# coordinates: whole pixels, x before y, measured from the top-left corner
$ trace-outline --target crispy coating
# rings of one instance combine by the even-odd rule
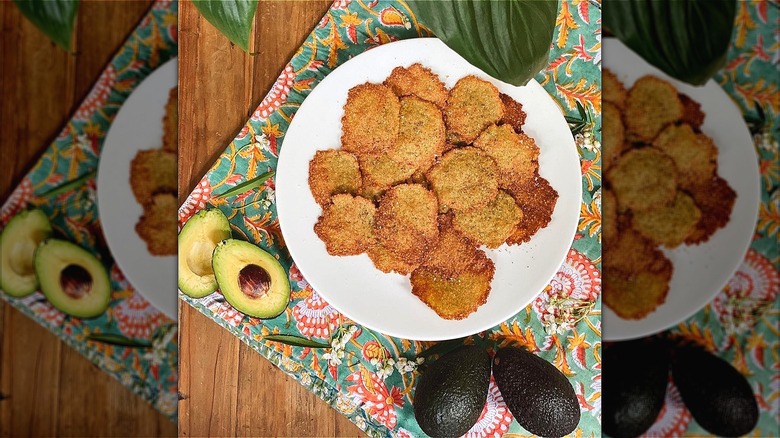
[[[346,193],[355,195],[359,194],[362,184],[362,178],[357,158],[350,153],[340,150],[330,149],[332,150],[317,151],[309,164],[309,174],[308,181],[311,192],[318,204],[323,205],[328,203],[332,195]]]
[[[432,103],[413,96],[401,98],[400,117],[400,125],[398,139],[391,147],[388,156],[405,167],[411,167],[416,171],[425,172],[432,166],[436,158],[442,155],[445,143],[445,128],[442,114],[438,107]]]
[[[620,109],[612,103],[603,101],[602,126],[602,160],[603,171],[606,172],[616,161],[626,148],[625,137],[625,132]]]
[[[616,196],[620,210],[630,209],[639,212],[645,211],[663,206],[673,200],[677,190],[677,172],[673,160],[659,149],[652,147],[647,147],[640,149],[633,149],[623,155],[607,176],[609,182]]]
[[[602,99],[604,103],[608,102],[619,108],[623,108],[625,105],[625,101],[627,96],[627,92],[624,86],[614,73],[608,69],[604,68],[602,70]]]
[[[633,216],[632,227],[655,244],[663,245],[669,248],[678,247],[692,233],[702,214],[691,197],[679,190],[673,202],[666,206],[650,210]]]
[[[497,248],[508,239],[523,216],[523,213],[509,194],[500,190],[495,199],[484,207],[468,212],[455,212],[454,226],[471,240],[479,245],[485,245],[489,248]]]
[[[163,120],[163,149],[172,152],[177,152],[178,148],[178,87],[174,87],[169,92],[169,97],[165,107],[165,114]]]
[[[130,177],[131,188],[138,202],[143,205],[150,203],[154,194],[162,192],[177,193],[178,176],[177,153],[160,149],[140,150],[131,162]]]
[[[359,157],[360,167],[363,173],[363,195],[371,199],[375,199],[392,186],[408,179],[414,174],[415,168],[413,164],[407,163],[401,163],[393,159],[386,152],[378,155],[367,155]]]
[[[650,142],[668,125],[680,120],[683,115],[683,106],[676,89],[668,82],[652,76],[645,76],[637,80],[629,92],[626,102],[624,122],[626,126],[627,136],[631,141]]]
[[[367,253],[377,269],[386,273],[396,272],[402,275],[408,275],[418,267],[418,264],[409,264],[398,258],[381,244],[377,243],[368,249]]]
[[[552,217],[558,197],[557,191],[550,185],[548,181],[537,173],[532,179],[512,185],[508,190],[521,210],[522,217],[507,240],[508,245],[520,244],[529,241],[534,234],[548,225]]]
[[[398,97],[387,87],[380,84],[364,83],[349,90],[347,101],[344,107],[344,114],[342,120],[342,148],[357,155],[378,154],[388,150],[398,136],[400,105]]]
[[[367,199],[346,194],[336,194],[331,199],[331,203],[325,206],[323,212],[314,227],[315,232],[324,243],[329,254],[341,256],[361,254],[373,245],[376,239],[374,229],[376,210],[374,203]]]
[[[678,184],[685,189],[689,189],[703,181],[709,181],[715,174],[717,167],[717,159],[718,151],[712,139],[703,134],[697,134],[690,125],[684,124],[680,125],[670,125],[661,132],[654,142],[655,146],[672,158],[678,171]]]
[[[538,171],[538,159],[540,151],[534,140],[525,134],[516,134],[510,125],[491,125],[485,129],[475,141],[473,145],[487,153],[495,161],[499,174],[499,187],[507,188],[512,182],[530,180]]]
[[[679,93],[679,98],[683,106],[683,111],[682,122],[690,125],[695,131],[699,132],[704,121],[705,115],[701,110],[701,105],[685,94]]]
[[[398,97],[409,96],[416,96],[421,99],[434,103],[440,108],[444,108],[448,94],[448,91],[437,75],[427,68],[418,63],[416,63],[407,68],[401,67],[396,67],[384,82]]]
[[[423,266],[434,270],[441,276],[448,278],[454,278],[459,274],[481,263],[483,253],[477,248],[476,244],[472,242],[453,226],[453,213],[439,215],[439,240],[433,249],[426,257]]]
[[[450,150],[430,169],[426,175],[443,208],[458,211],[469,211],[485,206],[493,200],[498,193],[498,171],[494,160],[481,150],[473,147],[464,147]]]
[[[729,221],[737,195],[735,191],[729,186],[728,182],[719,176],[716,176],[708,180],[701,182],[690,190],[692,196],[694,201],[702,213],[701,217],[697,223],[694,230],[685,240],[685,244],[698,244],[706,241],[719,229],[725,226]]]
[[[617,238],[618,228],[618,214],[617,201],[612,191],[602,187],[602,199],[601,203],[602,215],[602,238],[603,242],[612,242]]]
[[[150,253],[156,256],[173,255],[177,254],[177,214],[178,204],[176,196],[173,192],[154,194],[149,202],[145,203],[143,207],[144,211],[142,216],[135,227],[136,231],[145,242]]]
[[[604,270],[613,269],[629,273],[633,273],[643,271],[650,269],[654,262],[656,260],[663,255],[650,241],[642,236],[631,227],[621,224],[618,228],[618,232],[615,239],[611,239],[603,241],[603,260]]]
[[[437,221],[438,203],[435,195],[420,184],[401,184],[390,189],[380,198],[376,222],[376,233],[381,244],[396,257],[407,264],[413,265],[421,263],[438,241],[439,230]]]
[[[629,274],[615,270],[604,270],[602,283],[604,304],[613,310],[620,317],[626,319],[642,319],[654,310],[664,302],[669,290],[669,283],[673,270],[673,266],[669,260],[664,257],[659,259],[660,269]]]
[[[522,104],[513,99],[512,97],[503,93],[500,93],[500,98],[502,102],[504,110],[504,114],[501,120],[502,124],[510,125],[516,133],[521,133],[523,124],[525,123],[526,115],[522,108]]]
[[[450,92],[445,110],[445,119],[448,131],[448,140],[452,142],[468,144],[474,141],[485,128],[500,121],[503,116],[503,105],[497,88],[491,83],[471,75],[459,80]]]
[[[412,293],[417,296],[440,316],[445,319],[463,319],[475,311],[480,306],[486,302],[491,289],[491,283],[495,270],[493,262],[480,251],[477,262],[472,268],[453,277],[444,276],[434,269],[426,267],[420,267],[411,274]]]

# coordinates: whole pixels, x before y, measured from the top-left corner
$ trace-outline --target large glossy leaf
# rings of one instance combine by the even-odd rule
[[[79,4],[79,0],[13,0],[24,16],[56,43],[66,50],[70,50],[71,37],[77,11]]]
[[[648,62],[671,76],[691,84],[702,85],[715,74],[725,63],[728,46],[731,39],[736,10],[736,0],[684,0],[666,1],[644,0],[604,0],[603,5],[604,28],[619,39]]]
[[[548,64],[548,54],[553,36],[559,0],[534,0],[492,1],[470,0],[408,0],[408,4],[415,14],[419,22],[428,28],[441,40],[471,63],[495,78],[514,85],[523,85]]]
[[[200,13],[213,25],[231,41],[246,51],[248,51],[249,39],[253,21],[257,6],[258,0],[193,0],[194,4]]]

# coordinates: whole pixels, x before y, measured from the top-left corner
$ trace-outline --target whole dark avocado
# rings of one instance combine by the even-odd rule
[[[711,433],[719,436],[734,437],[747,434],[754,428],[758,420],[758,406],[752,390],[745,377],[727,362],[697,346],[688,345],[676,349],[672,358],[672,377],[685,404],[698,424]]]
[[[491,359],[484,349],[474,346],[464,346],[444,355],[432,363],[422,375],[416,387],[413,401],[415,417],[422,430],[432,437],[460,436],[469,431],[477,421],[486,402],[490,376]]]
[[[615,438],[628,438],[637,437],[649,429],[656,420],[664,404],[669,375],[669,353],[662,341],[655,339],[643,339],[632,341],[618,342],[605,345],[602,358],[602,398],[603,420],[602,429],[605,435]]]
[[[550,363],[524,349],[515,347],[506,347],[498,349],[493,362],[493,376],[506,404],[521,426],[531,433],[544,437],[561,437],[575,431],[580,419],[580,407],[574,389],[566,376]]]

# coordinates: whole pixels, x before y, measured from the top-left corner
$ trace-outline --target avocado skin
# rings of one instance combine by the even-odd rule
[[[656,420],[664,404],[669,376],[669,357],[668,350],[659,340],[651,339],[618,342],[605,345],[602,360],[602,429],[605,435],[615,438],[630,438],[639,436],[648,430]]]
[[[545,437],[560,437],[568,434],[575,430],[580,420],[580,407],[574,390],[568,379],[554,365],[522,348],[512,347],[499,348],[495,356],[493,366],[493,375],[506,404],[520,425],[533,434]]]
[[[734,437],[747,434],[756,426],[759,414],[756,399],[746,378],[727,362],[697,346],[685,346],[676,350],[672,360],[672,376],[685,404],[698,424],[711,433],[719,436]]]
[[[464,346],[444,355],[432,363],[420,378],[415,391],[413,402],[415,417],[422,430],[427,434],[434,437],[453,436],[461,436],[470,430],[479,418],[486,402],[490,378],[491,358],[484,349],[474,346]]]

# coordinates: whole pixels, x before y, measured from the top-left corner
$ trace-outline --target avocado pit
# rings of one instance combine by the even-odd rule
[[[62,270],[60,277],[60,285],[64,293],[69,297],[75,299],[80,299],[89,294],[92,288],[93,281],[89,271],[77,264],[70,264]]]
[[[271,278],[268,272],[260,266],[253,264],[249,264],[239,271],[239,286],[244,295],[251,299],[258,299],[263,297],[269,292],[271,285]]]

